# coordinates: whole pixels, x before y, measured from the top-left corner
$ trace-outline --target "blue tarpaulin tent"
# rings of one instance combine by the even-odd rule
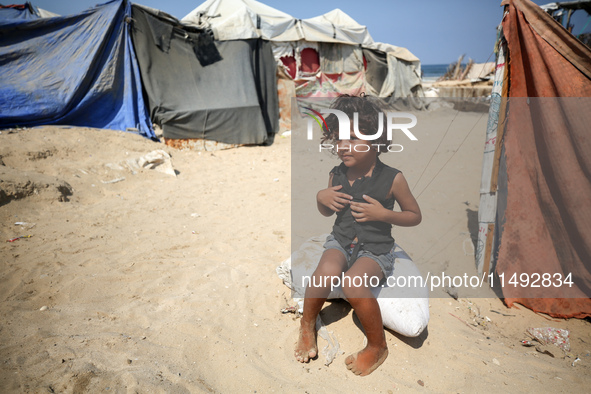
[[[142,87],[137,62],[131,41],[128,22],[131,14],[131,5],[125,0],[114,0],[76,15],[32,20],[0,18],[0,128],[20,127],[42,125],[66,125],[92,127],[119,130],[136,129],[139,134],[151,138],[155,137],[142,95]]]
[[[28,1],[26,4],[20,5],[16,5],[0,6],[0,20],[34,20],[40,18],[31,4]]]

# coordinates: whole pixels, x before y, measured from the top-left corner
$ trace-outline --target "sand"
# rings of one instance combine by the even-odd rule
[[[498,298],[465,298],[453,299],[439,289],[431,295],[429,328],[418,338],[406,338],[392,332],[386,333],[390,354],[384,364],[370,376],[359,378],[347,370],[343,359],[363,345],[363,333],[349,305],[343,301],[328,302],[321,315],[344,351],[327,367],[322,358],[300,365],[292,356],[300,322],[294,315],[280,313],[290,295],[274,270],[290,254],[292,235],[291,137],[278,137],[272,146],[239,148],[213,152],[180,151],[129,133],[81,128],[45,127],[2,131],[0,135],[0,177],[4,195],[0,195],[0,248],[2,284],[0,291],[0,386],[2,392],[65,393],[96,392],[138,393],[251,392],[365,392],[388,393],[399,391],[451,392],[584,391],[591,383],[591,328],[588,321],[551,319],[524,309],[507,309]],[[450,274],[475,273],[472,241],[477,220],[481,160],[486,113],[462,113],[446,108],[433,111],[418,131],[419,143],[383,160],[403,170],[423,211],[424,222],[416,228],[395,229],[397,241],[411,255],[423,273],[442,269]],[[571,356],[565,358],[558,347],[554,357],[521,345],[527,328],[548,326],[570,330]],[[123,165],[128,159],[137,159],[159,148],[171,153],[176,176],[149,169],[128,170]],[[328,169],[339,162],[327,156],[323,170],[310,169],[311,184],[325,187]],[[330,231],[331,220],[318,217],[318,235]],[[452,123],[442,144],[441,133]],[[12,242],[6,240],[31,235]]]

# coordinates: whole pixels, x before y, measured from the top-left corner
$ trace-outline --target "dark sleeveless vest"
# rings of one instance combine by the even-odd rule
[[[392,225],[384,222],[375,221],[359,223],[355,221],[349,206],[346,206],[341,212],[337,212],[337,217],[333,229],[333,234],[335,238],[344,249],[348,248],[356,236],[362,249],[378,255],[389,253],[394,244],[394,239],[391,234]],[[371,177],[365,177],[354,181],[353,185],[349,184],[347,177],[347,168],[344,163],[332,169],[332,186],[343,185],[339,191],[351,195],[355,202],[368,203],[363,198],[364,194],[376,199],[388,210],[393,210],[395,201],[393,197],[386,199],[395,177],[400,171],[384,164],[378,159],[372,173]]]

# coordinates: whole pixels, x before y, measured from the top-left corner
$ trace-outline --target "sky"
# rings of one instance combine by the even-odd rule
[[[421,60],[421,64],[449,64],[456,61],[462,55],[477,62],[494,61],[493,49],[496,38],[496,27],[501,22],[502,13],[501,0],[342,0],[301,0],[297,1],[273,0],[263,0],[261,2],[300,19],[311,18],[339,8],[361,24],[367,26],[370,34],[375,41],[405,47]],[[61,15],[75,14],[94,6],[106,2],[101,0],[30,0],[33,5]],[[195,0],[139,0],[135,3],[158,9],[180,19],[205,1]],[[574,20],[575,28],[573,32],[578,35],[588,19],[588,15],[583,11],[576,11]],[[533,0],[538,5],[550,3],[552,0]],[[591,32],[591,22],[584,31]]]

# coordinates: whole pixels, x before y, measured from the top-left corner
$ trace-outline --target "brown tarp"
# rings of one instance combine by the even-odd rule
[[[513,275],[526,274],[531,280],[533,273],[572,274],[574,287],[556,286],[522,289],[503,288],[504,301],[509,306],[519,303],[535,311],[558,317],[591,317],[591,155],[591,110],[591,52],[535,4],[525,0],[510,0],[502,3],[507,6],[502,25],[509,51],[509,111],[504,143],[507,167],[507,205],[501,243],[496,268],[498,274],[503,273],[506,281]]]

